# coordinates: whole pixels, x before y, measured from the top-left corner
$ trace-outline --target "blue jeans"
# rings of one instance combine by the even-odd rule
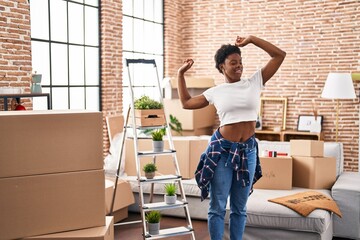
[[[228,196],[230,196],[230,218],[229,227],[231,240],[241,240],[244,232],[246,221],[246,205],[254,176],[256,164],[256,155],[257,157],[256,147],[244,149],[248,159],[248,168],[250,175],[250,185],[247,187],[242,187],[241,181],[237,181],[236,173],[231,166],[225,166],[228,155],[228,152],[224,152],[221,157],[215,170],[214,177],[210,184],[210,205],[208,213],[208,226],[211,240],[221,240],[224,232],[224,221]]]

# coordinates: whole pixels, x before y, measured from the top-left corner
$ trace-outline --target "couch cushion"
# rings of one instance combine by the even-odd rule
[[[306,217],[303,217],[294,211],[284,206],[267,201],[270,199],[294,194],[300,192],[308,191],[310,189],[298,188],[294,188],[291,190],[270,190],[256,189],[249,198],[247,206],[247,226],[285,229],[296,231],[302,231],[324,233],[331,223],[332,219],[331,213],[325,210],[315,210]],[[316,190],[330,197],[330,191],[326,190]]]

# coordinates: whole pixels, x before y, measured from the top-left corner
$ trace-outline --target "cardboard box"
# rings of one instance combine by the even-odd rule
[[[105,226],[105,194],[104,181],[105,179],[103,170],[95,170],[93,171],[87,171],[52,174],[7,178],[0,178],[0,239],[15,239],[19,238],[79,229],[101,226]]]
[[[181,135],[179,133],[172,131],[172,135],[174,136],[196,136],[211,135],[213,134],[215,130],[214,131],[213,127],[207,127],[203,128],[199,128],[192,130],[183,130],[181,133]]]
[[[117,191],[116,192],[112,216],[114,216],[114,221],[115,223],[124,219],[128,217],[128,206],[134,203],[135,201],[131,188],[130,184],[126,181],[119,179],[118,180],[117,187]],[[111,206],[113,198],[114,186],[115,182],[115,178],[111,178],[107,177],[105,180],[105,204],[106,214],[109,215],[111,210]]]
[[[182,130],[191,130],[208,127],[212,127],[215,123],[216,110],[214,106],[210,105],[204,108],[192,110],[184,109],[182,107],[180,100],[176,99],[164,99],[164,108],[168,118],[169,118],[170,114],[176,117],[182,125]]]
[[[197,166],[201,155],[205,150],[208,144],[208,139],[199,137],[173,137],[173,140],[180,171],[183,178],[193,178]],[[134,143],[133,139],[126,139],[125,164],[125,171],[128,175],[133,176],[137,176],[136,168],[136,164],[134,154]],[[158,168],[157,174],[175,174],[175,169],[172,156],[169,155],[165,156],[156,156],[156,164]],[[152,151],[152,139],[138,139],[138,151]],[[144,174],[142,169],[145,164],[152,161],[152,157],[140,157],[141,166],[141,170],[143,176]],[[168,139],[164,138],[164,148],[169,149]]]
[[[0,141],[0,178],[9,177],[77,171],[103,169],[103,118],[101,112],[81,111],[18,111],[0,112],[0,130],[1,134]]]
[[[336,159],[333,157],[311,157],[293,156],[293,186],[298,187],[314,189],[330,189],[336,180]]]
[[[293,162],[291,157],[260,157],[261,166],[262,168],[262,172],[263,176],[254,184],[254,188],[259,189],[267,189],[284,190],[288,190],[292,189],[292,180]]]
[[[113,217],[108,216],[107,218],[106,216],[106,224],[105,226],[90,228],[79,230],[63,232],[32,237],[22,239],[24,240],[68,240],[78,240],[76,239],[82,240],[86,239],[87,240],[114,240],[114,222]]]
[[[141,126],[145,127],[150,126],[161,126],[166,124],[165,117],[164,109],[146,109],[142,110],[138,109],[135,109],[135,122],[136,126]]]
[[[300,156],[319,157],[323,157],[324,151],[324,143],[323,141],[311,140],[290,140],[290,155],[293,156]]]
[[[195,96],[201,94],[207,89],[211,87],[215,86],[214,79],[212,78],[198,78],[186,77],[186,85],[190,95]],[[177,86],[178,88],[177,79],[178,78],[165,78],[163,82],[164,86],[164,91],[165,99],[177,99],[179,98],[178,93]]]

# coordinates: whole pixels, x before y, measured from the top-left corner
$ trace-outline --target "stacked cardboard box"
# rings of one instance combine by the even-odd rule
[[[214,106],[210,105],[204,108],[200,109],[191,110],[183,109],[181,105],[177,91],[177,79],[172,78],[167,80],[167,84],[165,86],[165,91],[164,108],[168,118],[170,114],[176,117],[182,124],[183,131],[182,134],[184,136],[190,136],[211,135],[213,132],[213,127],[215,123],[216,111]],[[207,89],[211,87],[215,86],[214,79],[210,78],[186,78],[186,84],[188,89],[191,96],[195,96],[203,93]],[[173,133],[174,135],[178,135],[177,133]]]
[[[208,144],[208,138],[196,137],[197,136],[189,137],[180,137],[175,136],[177,137],[173,137],[174,146],[176,150],[176,154],[181,174],[183,178],[193,178],[197,166],[201,155],[205,150]],[[128,175],[132,176],[137,175],[136,170],[136,166],[134,152],[134,139],[126,139],[125,162],[125,171]],[[159,169],[158,173],[163,174],[175,174],[175,169],[174,164],[172,160],[172,156],[166,155],[168,156],[158,156],[156,159],[156,163]],[[138,151],[152,151],[152,139],[138,139]],[[152,157],[141,157],[141,169],[147,163],[152,161]],[[164,148],[169,149],[168,141],[166,139],[164,142]]]
[[[324,141],[304,140],[291,140],[290,143],[291,150],[291,155],[293,158],[293,187],[299,187],[315,189],[330,189],[335,182],[336,178],[336,159],[333,157],[324,157]]]
[[[268,189],[287,190],[292,189],[292,179],[293,163],[291,157],[260,157],[262,172],[263,176],[254,184],[254,188],[259,189]]]
[[[16,112],[0,112],[0,130],[1,134],[0,143],[0,234],[0,239],[13,239],[53,233],[105,226],[105,180],[103,168],[102,143],[102,113],[98,112],[78,111],[20,111]]]

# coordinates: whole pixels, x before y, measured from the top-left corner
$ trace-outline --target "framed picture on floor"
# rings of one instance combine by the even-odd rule
[[[317,129],[316,133],[317,132],[321,132],[322,124],[323,120],[323,116],[319,115],[318,115],[315,120],[315,116],[313,115],[299,115],[298,120],[297,131],[301,131],[308,132],[312,131],[313,129]]]

